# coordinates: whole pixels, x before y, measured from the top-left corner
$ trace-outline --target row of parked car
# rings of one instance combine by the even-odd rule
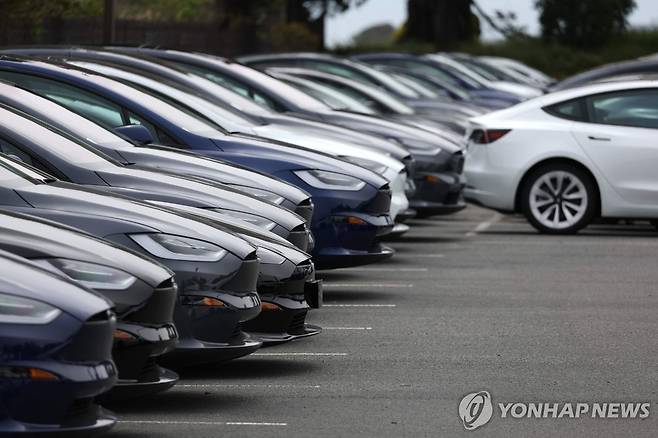
[[[204,54],[140,47],[56,47],[7,48],[0,50],[0,342],[0,433],[99,431],[109,429],[117,419],[97,404],[166,390],[178,382],[177,368],[225,361],[248,355],[261,347],[317,335],[322,328],[306,323],[308,311],[322,306],[322,286],[314,271],[374,263],[394,256],[394,250],[381,242],[409,231],[408,219],[458,212],[466,206],[464,197],[503,211],[524,209],[540,229],[564,232],[578,227],[550,227],[556,220],[545,208],[574,222],[575,194],[589,193],[585,182],[573,183],[586,172],[543,150],[532,159],[519,150],[539,151],[537,144],[549,144],[556,136],[521,133],[513,119],[528,112],[539,125],[552,127],[567,119],[571,124],[587,104],[573,104],[574,95],[546,94],[554,80],[514,60],[451,54],[371,54],[348,58],[309,53],[250,56],[235,61]],[[592,217],[596,202],[591,199],[577,205]],[[554,173],[534,178],[546,164],[548,159]],[[609,117],[617,117],[614,102],[604,107]],[[510,169],[523,161],[526,171]],[[513,176],[521,190],[504,179]],[[541,117],[527,109],[542,107]],[[551,191],[559,179],[562,189]],[[649,113],[631,110],[648,119]]]

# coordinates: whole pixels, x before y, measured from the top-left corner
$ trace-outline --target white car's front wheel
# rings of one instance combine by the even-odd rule
[[[538,168],[526,179],[521,194],[522,210],[529,222],[540,232],[552,234],[568,234],[576,232],[590,223],[596,211],[598,192],[594,183],[589,175],[578,167],[564,163],[554,163]]]

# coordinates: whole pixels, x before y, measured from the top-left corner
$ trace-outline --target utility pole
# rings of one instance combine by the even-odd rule
[[[103,36],[103,44],[110,45],[115,43],[116,35],[116,0],[104,0],[104,13]]]

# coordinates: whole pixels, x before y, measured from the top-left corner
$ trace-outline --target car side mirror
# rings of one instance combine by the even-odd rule
[[[145,126],[138,124],[131,124],[114,128],[115,132],[141,145],[151,144],[155,141],[151,133]]]

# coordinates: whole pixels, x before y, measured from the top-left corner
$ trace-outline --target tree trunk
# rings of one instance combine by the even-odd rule
[[[429,42],[441,49],[452,49],[462,42],[467,41],[477,36],[479,32],[477,19],[471,11],[472,0],[407,0],[408,17],[406,27],[405,39]]]

